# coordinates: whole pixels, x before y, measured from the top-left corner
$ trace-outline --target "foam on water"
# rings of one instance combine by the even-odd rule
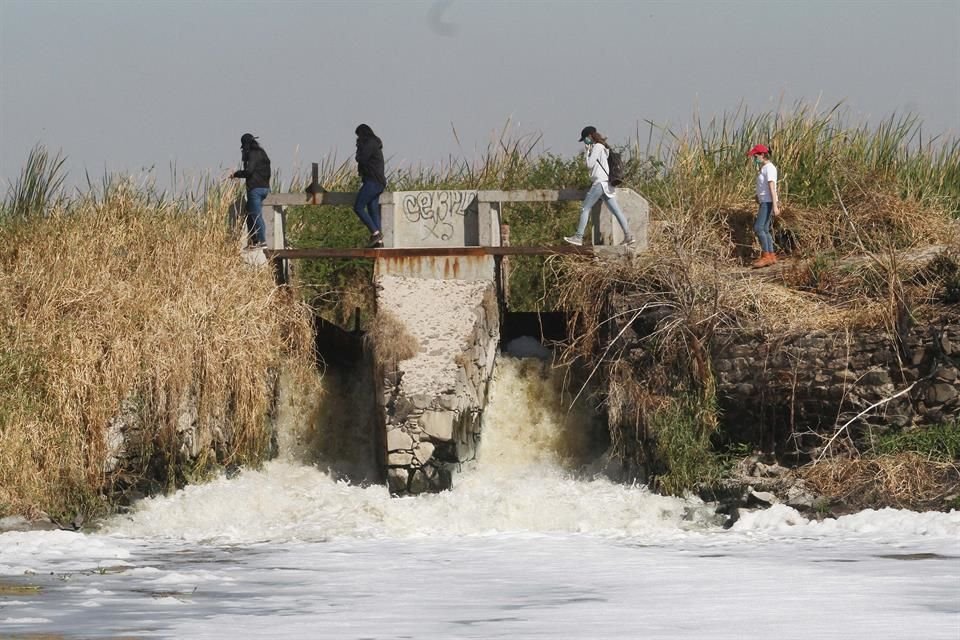
[[[867,511],[831,521],[812,522],[784,505],[742,516],[732,531],[701,522],[711,511],[699,502],[651,495],[644,487],[625,486],[583,473],[584,452],[595,452],[588,416],[567,411],[555,381],[540,363],[503,359],[493,383],[479,462],[459,476],[452,492],[401,499],[390,498],[383,486],[353,486],[326,472],[330,461],[302,464],[303,449],[265,467],[142,502],[133,514],[112,519],[99,534],[46,531],[0,533],[0,577],[11,583],[17,598],[0,598],[0,635],[20,633],[61,637],[264,638],[537,638],[654,637],[672,640],[701,637],[729,640],[748,636],[866,640],[899,640],[905,637],[956,640],[960,614],[956,593],[960,555],[960,514]]]
[[[303,540],[350,537],[458,536],[502,532],[572,532],[670,535],[689,525],[684,518],[700,503],[653,495],[645,487],[619,485],[603,478],[586,478],[576,473],[578,452],[588,449],[588,416],[564,409],[557,379],[541,361],[502,358],[492,383],[478,463],[456,476],[453,491],[402,499],[391,498],[382,485],[358,486],[338,481],[318,468],[283,459],[273,461],[259,471],[247,471],[232,479],[221,478],[206,484],[190,486],[170,496],[160,496],[142,501],[133,514],[111,520],[104,531],[133,537],[177,537],[194,540],[214,539],[233,542]]]
[[[582,473],[582,452],[590,450],[590,415],[581,411],[568,411],[556,376],[542,360],[501,357],[492,382],[478,462],[455,477],[455,489],[443,493],[399,499],[390,497],[382,485],[357,486],[337,480],[319,467],[284,458],[268,463],[263,469],[184,488],[173,495],[144,499],[132,514],[115,518],[104,526],[104,533],[140,538],[173,538],[237,543],[355,538],[449,537],[513,532],[536,533],[585,533],[598,535],[637,536],[666,541],[698,531],[721,531],[707,506],[694,499],[685,500],[655,495],[642,486],[628,486]],[[780,505],[768,510],[746,514],[734,525],[733,534],[808,535],[867,534],[886,531],[890,534],[960,536],[960,513],[918,513],[896,510],[870,511],[823,522],[809,521],[793,509]]]

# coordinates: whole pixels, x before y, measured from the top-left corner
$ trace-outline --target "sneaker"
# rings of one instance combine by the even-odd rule
[[[575,236],[571,236],[569,237],[564,237],[564,241],[572,245],[577,246],[583,246],[583,239],[579,237]]]
[[[630,237],[625,238],[622,244],[625,246],[631,246],[635,245],[636,241],[634,237],[630,236]]]
[[[370,240],[367,246],[369,248],[383,248],[383,237],[380,231],[371,234]]]

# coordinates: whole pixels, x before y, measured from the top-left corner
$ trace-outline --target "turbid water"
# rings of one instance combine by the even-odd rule
[[[477,464],[460,475],[452,492],[393,500],[381,485],[359,486],[335,479],[323,461],[309,465],[296,457],[281,458],[263,468],[142,502],[134,512],[108,521],[96,532],[12,532],[0,535],[0,637],[131,638],[666,638],[731,638],[960,639],[960,514],[867,511],[831,521],[811,522],[785,506],[747,515],[726,531],[708,504],[653,495],[642,486],[625,486],[581,471],[585,417],[566,413],[551,378],[536,360],[500,359]]]

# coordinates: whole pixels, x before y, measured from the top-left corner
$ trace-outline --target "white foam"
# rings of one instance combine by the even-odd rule
[[[825,519],[821,521],[807,519],[794,509],[779,503],[765,510],[743,513],[732,529],[736,531],[763,531],[797,535],[824,534],[882,534],[886,536],[928,536],[960,539],[960,512],[953,510],[948,513],[934,512],[918,512],[897,509],[867,510],[833,519]]]
[[[131,555],[129,547],[121,542],[98,536],[88,536],[78,532],[58,531],[26,531],[0,534],[0,572],[21,573],[25,570],[41,571],[49,567],[55,567],[61,571],[95,570],[104,566],[123,566]]]

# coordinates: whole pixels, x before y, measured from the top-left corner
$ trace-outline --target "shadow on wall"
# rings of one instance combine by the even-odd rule
[[[359,484],[384,483],[384,478],[381,461],[383,446],[380,432],[372,360],[363,347],[363,333],[346,331],[318,317],[314,320],[317,364],[323,377],[321,397],[308,425],[301,425],[292,451],[288,454],[301,462],[314,465],[327,470],[336,478]]]

